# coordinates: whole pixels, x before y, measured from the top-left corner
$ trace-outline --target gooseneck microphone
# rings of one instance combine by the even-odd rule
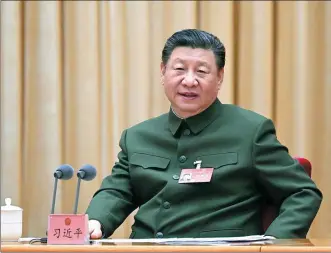
[[[66,164],[59,166],[53,174],[55,179],[54,185],[52,202],[51,211],[51,212],[49,213],[54,214],[55,204],[57,188],[57,185],[58,179],[63,180],[68,180],[72,178],[74,171],[74,170],[70,165]]]
[[[79,197],[80,185],[81,180],[90,181],[94,179],[97,173],[95,167],[91,166],[93,165],[86,164],[82,166],[77,173],[78,180],[77,184],[75,202],[73,214],[77,214],[78,201]]]

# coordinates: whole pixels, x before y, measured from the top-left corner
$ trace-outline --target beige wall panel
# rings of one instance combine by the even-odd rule
[[[197,8],[198,2],[194,1],[164,1],[165,29],[165,34],[166,38],[170,37],[176,31],[184,29],[197,28],[198,24],[197,13],[198,9]]]
[[[273,7],[273,3],[269,1],[256,1],[250,2],[242,1],[239,7],[239,32],[238,36],[239,43],[238,54],[238,96],[237,101],[239,105],[245,108],[253,110],[267,117],[272,118],[273,96],[272,97],[273,85]]]
[[[100,28],[99,56],[100,64],[99,72],[100,76],[100,100],[101,104],[100,111],[101,117],[100,121],[101,146],[101,162],[99,170],[101,174],[100,180],[106,176],[110,173],[114,158],[111,154],[113,154],[113,131],[114,133],[113,124],[114,116],[113,99],[111,77],[112,77],[111,64],[112,55],[110,53],[111,49],[110,32],[111,32],[110,25],[110,20],[111,16],[110,9],[110,2],[106,1],[103,1],[98,4],[98,20]]]
[[[112,155],[115,159],[119,150],[119,142],[122,131],[128,126],[127,107],[128,97],[127,95],[129,91],[126,81],[127,73],[127,60],[126,44],[124,43],[126,39],[125,3],[122,1],[109,1],[109,14],[108,12],[109,18],[108,28],[110,34],[109,53],[108,57],[110,62],[110,68],[108,71],[110,72],[111,100],[111,108],[113,115],[112,121],[113,133],[113,151]]]
[[[276,91],[275,112],[276,110],[275,120],[277,131],[277,135],[280,141],[289,148],[291,154],[294,149],[294,141],[295,137],[292,132],[294,105],[293,98],[295,91],[293,83],[294,73],[294,68],[293,64],[295,55],[293,53],[296,46],[296,41],[292,40],[295,27],[294,24],[294,18],[295,2],[293,1],[287,2],[283,2],[277,2],[277,13],[276,22],[277,32],[276,30],[277,37],[276,42],[277,46],[276,63],[276,86],[275,93]]]
[[[127,59],[125,67],[126,71],[126,85],[129,91],[127,94],[128,98],[127,105],[128,126],[131,126],[145,120],[149,117],[150,97],[149,93],[150,91],[150,63],[149,59],[150,55],[150,45],[149,36],[150,38],[149,24],[150,20],[149,15],[149,2],[138,2],[130,1],[125,3],[126,11],[126,19],[127,29],[123,43],[125,43],[127,52]]]
[[[166,34],[165,25],[172,20],[168,18],[171,13],[165,10],[166,1],[152,1],[148,4],[150,4],[150,13],[149,13],[151,22],[149,24],[151,33],[150,58],[151,60],[150,65],[151,87],[151,117],[154,117],[169,111],[170,104],[167,98],[164,93],[164,88],[161,84],[161,77],[160,64],[162,60],[162,51],[168,37]]]
[[[253,64],[256,64],[255,52],[252,50],[253,28],[253,7],[252,2],[240,2],[238,13],[238,32],[237,36],[238,44],[238,63],[237,67],[238,89],[236,100],[238,105],[248,109],[253,109],[253,99],[252,95],[253,85],[252,81],[253,77]]]
[[[35,236],[45,236],[45,231],[47,228],[47,216],[50,212],[53,187],[53,172],[57,166],[61,163],[61,133],[61,119],[62,115],[61,94],[61,76],[60,65],[61,61],[59,28],[60,24],[59,10],[60,2],[25,2],[25,11],[24,15],[25,19],[24,58],[24,133],[24,179],[22,197],[24,205],[24,232],[25,236],[33,234]],[[61,210],[61,202],[57,201],[56,211]],[[61,196],[60,188],[57,196]]]
[[[1,205],[5,205],[4,200],[7,196],[11,198],[14,205],[22,205],[21,191],[22,169],[22,100],[23,82],[22,71],[22,29],[21,25],[22,11],[22,3],[11,1],[1,3],[1,64],[1,77],[0,106],[1,110],[0,133],[1,144],[0,155],[1,179]]]
[[[324,21],[324,30],[325,36],[324,47],[325,45],[324,52],[324,56],[325,54],[324,61],[324,83],[325,91],[323,95],[324,104],[325,112],[325,140],[331,140],[331,97],[330,99],[331,93],[331,45],[331,26],[329,21],[331,20],[331,2],[324,2],[324,14],[325,12]],[[325,161],[325,166],[331,165],[331,141],[325,141],[326,146],[324,151],[326,156],[328,160]],[[331,188],[328,188],[330,192]],[[331,192],[329,195],[331,196]],[[331,209],[330,211],[329,213],[331,213]]]
[[[311,91],[309,83],[310,74],[308,71],[308,63],[309,59],[308,48],[309,43],[308,38],[307,24],[308,14],[308,6],[307,2],[295,2],[294,19],[294,31],[291,38],[295,44],[293,52],[294,54],[294,62],[292,63],[294,67],[294,73],[292,83],[294,87],[294,91],[292,99],[294,103],[294,110],[292,119],[293,125],[292,125],[296,131],[293,133],[295,137],[294,142],[294,147],[292,151],[296,154],[305,156],[309,148],[306,134],[311,126],[309,120],[310,112],[310,108],[306,102],[308,98],[309,90]]]
[[[328,65],[327,60],[331,57],[329,49],[330,47],[330,40],[328,40],[328,32],[326,32],[326,28],[330,29],[330,24],[331,16],[327,16],[327,5],[331,5],[327,2],[311,2],[308,8],[307,30],[309,31],[308,40],[308,48],[309,56],[307,70],[309,74],[308,84],[310,88],[307,95],[307,99],[305,102],[308,108],[306,115],[310,124],[309,132],[306,133],[308,150],[307,155],[311,160],[314,167],[312,176],[324,194],[324,199],[319,213],[311,230],[310,236],[313,237],[331,236],[331,232],[324,224],[331,224],[331,219],[330,215],[331,209],[331,190],[329,186],[329,178],[331,178],[330,169],[331,158],[330,157],[330,150],[328,147],[331,138],[327,139],[327,132],[330,132],[330,124],[328,125],[330,114],[328,114],[327,99],[324,95],[328,90],[327,85],[331,85],[326,80],[331,68],[328,69],[323,67]]]
[[[88,163],[96,167],[100,173],[100,150],[101,146],[100,121],[101,94],[99,74],[99,59],[98,50],[99,42],[97,10],[97,2],[85,2],[64,2],[64,51],[65,55],[64,60],[65,110],[65,141],[64,146],[65,158],[65,162],[71,164],[77,170],[84,164]],[[84,212],[95,190],[99,187],[102,174],[98,173],[97,180],[86,182],[82,182],[80,192],[80,199],[78,212]],[[63,199],[64,207],[63,211],[72,212],[74,203],[75,189],[77,182],[76,175],[73,180],[65,183],[64,190],[67,198]],[[78,29],[78,27],[84,27],[84,29]]]
[[[199,4],[200,15],[199,18],[199,28],[208,32],[210,32],[217,36],[224,45],[226,50],[225,69],[225,74],[223,83],[218,96],[223,103],[234,103],[235,85],[235,74],[234,69],[235,59],[234,50],[236,43],[234,36],[235,27],[234,16],[234,7],[235,3],[231,1],[200,1]]]
[[[331,27],[330,23],[331,17],[331,1],[324,1],[324,31],[321,31],[325,34],[324,47],[324,67],[320,66],[324,71],[324,81],[323,81],[325,90],[324,91],[323,98],[325,111],[324,118],[324,127],[323,140],[324,144],[323,169],[321,169],[315,173],[315,178],[319,180],[320,184],[323,185],[324,193],[324,204],[322,213],[319,217],[318,222],[313,234],[331,238],[331,228],[324,225],[327,224],[331,224],[331,191],[330,182],[331,174],[330,170],[331,158],[331,102],[331,44]],[[328,220],[325,223],[324,219]]]

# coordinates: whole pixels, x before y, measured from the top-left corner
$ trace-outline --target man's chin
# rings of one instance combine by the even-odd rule
[[[185,118],[187,118],[195,115],[199,113],[200,111],[200,107],[196,106],[179,106],[181,107],[177,107],[178,113]]]

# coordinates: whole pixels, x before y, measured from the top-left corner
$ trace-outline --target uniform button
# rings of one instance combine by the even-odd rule
[[[165,209],[169,209],[170,207],[170,203],[169,202],[165,202],[164,201],[163,206]]]
[[[182,163],[184,163],[186,160],[187,159],[186,156],[183,155],[179,157],[179,161]]]
[[[175,174],[174,176],[173,174],[173,179],[176,180],[180,179],[179,178],[179,176]]]
[[[184,130],[184,134],[185,136],[189,136],[191,132],[189,129],[185,129],[187,130]]]
[[[163,238],[163,233],[161,232],[157,232],[155,236],[157,238]]]

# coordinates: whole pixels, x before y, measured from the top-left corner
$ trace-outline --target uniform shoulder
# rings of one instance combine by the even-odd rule
[[[126,130],[131,131],[136,131],[150,129],[156,129],[161,127],[164,126],[168,119],[168,113],[164,113],[162,114],[148,119],[131,126]]]
[[[227,116],[236,119],[236,121],[240,121],[245,124],[249,124],[258,125],[262,123],[263,122],[270,120],[270,119],[263,115],[251,110],[247,109],[244,108],[237,105],[231,104],[223,104],[224,106],[224,111]]]

